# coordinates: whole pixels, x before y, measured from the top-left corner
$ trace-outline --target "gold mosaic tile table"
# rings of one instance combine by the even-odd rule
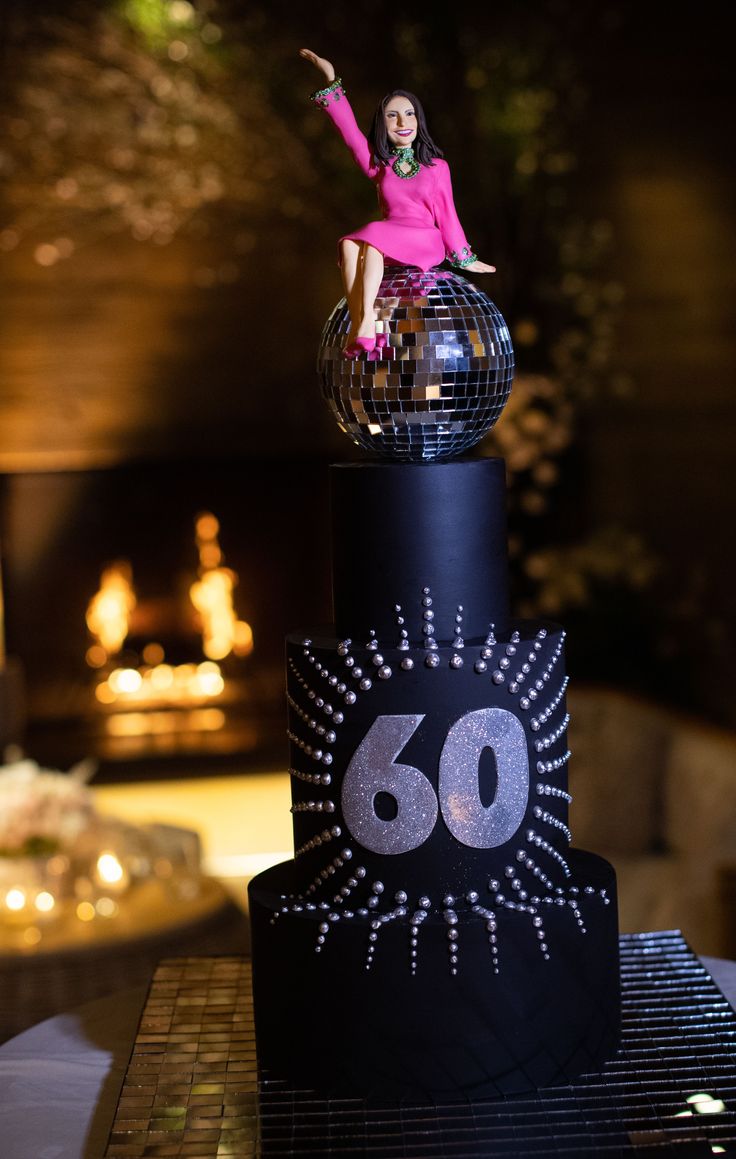
[[[539,1157],[644,1156],[736,1154],[736,1015],[706,969],[677,932],[622,936],[623,1048],[600,1074],[583,1076],[576,1084],[499,1100],[435,1106],[320,1097],[313,1092],[293,1090],[285,1081],[257,1072],[248,961],[241,958],[186,958],[163,962],[157,970],[140,1023],[106,1151],[106,1159],[167,1157],[340,1156],[412,1157],[419,1159],[478,1157]]]
[[[185,958],[162,963],[157,970],[144,1008],[122,1091],[107,1152],[107,1156],[248,1156],[256,1154],[258,1085],[250,987],[250,962],[243,958],[227,957],[219,958]]]

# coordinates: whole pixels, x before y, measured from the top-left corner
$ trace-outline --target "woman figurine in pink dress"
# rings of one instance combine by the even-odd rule
[[[311,97],[327,113],[353,155],[358,166],[376,185],[382,218],[339,239],[341,272],[351,323],[344,354],[351,359],[386,344],[385,334],[376,335],[375,303],[386,262],[417,267],[424,272],[446,260],[459,268],[476,273],[494,272],[496,268],[478,260],[468,244],[454,206],[449,167],[429,135],[421,104],[410,92],[395,89],[380,101],[368,138],[360,130],[341,83],[331,62],[304,48],[299,54],[322,72],[328,84]]]

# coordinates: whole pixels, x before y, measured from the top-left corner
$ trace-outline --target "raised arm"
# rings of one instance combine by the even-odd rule
[[[325,111],[351,152],[358,167],[369,177],[375,176],[376,167],[372,162],[371,151],[366,138],[357,124],[340,79],[336,76],[334,67],[331,62],[307,49],[301,49],[300,56],[314,65],[323,75],[327,85],[312,94],[312,100]]]
[[[455,208],[449,166],[443,160],[436,160],[433,165],[437,170],[437,179],[434,208],[436,224],[440,231],[445,247],[446,259],[455,266],[471,272],[495,272],[495,267],[479,261],[473,252],[466,238]]]

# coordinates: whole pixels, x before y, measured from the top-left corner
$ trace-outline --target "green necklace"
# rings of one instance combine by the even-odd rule
[[[403,179],[409,179],[414,177],[419,171],[421,167],[419,162],[415,158],[412,145],[403,147],[399,146],[393,146],[391,151],[395,156],[395,160],[392,167],[397,176]],[[408,171],[403,171],[400,166],[407,163],[410,167]]]

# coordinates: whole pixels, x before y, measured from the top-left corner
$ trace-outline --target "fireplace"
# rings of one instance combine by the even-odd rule
[[[286,630],[329,615],[327,519],[324,462],[228,458],[217,462],[187,458],[100,470],[9,475],[1,485],[6,653],[22,672],[24,721],[20,741],[26,754],[44,764],[63,768],[86,756],[99,763],[98,780],[136,779],[285,766],[282,643]]]

